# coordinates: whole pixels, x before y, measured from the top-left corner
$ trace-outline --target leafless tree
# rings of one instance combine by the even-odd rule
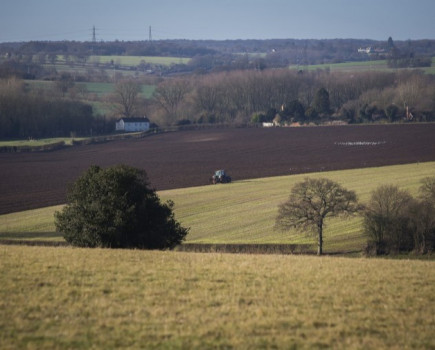
[[[290,196],[288,200],[279,206],[278,214],[276,218],[275,229],[286,230],[293,228],[301,230],[309,228],[314,230],[317,235],[318,241],[317,255],[322,255],[323,251],[323,232],[325,219],[329,217],[335,217],[341,215],[350,215],[355,213],[361,209],[358,203],[356,194],[352,191],[347,190],[337,183],[326,178],[315,179],[307,178],[302,182],[298,183],[292,188]]]
[[[130,117],[134,115],[137,107],[139,94],[141,91],[141,86],[138,82],[131,80],[122,80],[117,83],[115,87],[114,100],[116,104],[115,108],[117,113],[126,117]]]
[[[188,81],[184,79],[169,79],[171,80],[166,80],[159,84],[154,94],[154,100],[157,105],[164,110],[167,116],[170,121],[175,121],[178,116],[178,112],[181,105],[190,89],[190,85]]]
[[[407,191],[401,190],[396,186],[390,185],[382,185],[373,191],[364,212],[364,231],[368,238],[369,246],[375,250],[376,254],[383,254],[390,250],[399,251],[406,242],[409,215],[409,206],[413,203],[413,198]]]
[[[420,190],[419,188],[421,197],[424,201],[425,200],[432,202],[435,206],[435,177],[427,177],[423,179],[422,178]]]
[[[432,251],[435,245],[435,207],[432,201],[424,199],[422,201],[414,200],[412,202],[409,206],[408,213],[409,220],[408,224],[413,238],[413,248],[415,252],[423,254],[429,251]]]

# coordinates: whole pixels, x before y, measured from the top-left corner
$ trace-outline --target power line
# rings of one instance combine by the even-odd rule
[[[92,42],[94,42],[95,44],[96,40],[96,29],[94,24],[93,29]]]

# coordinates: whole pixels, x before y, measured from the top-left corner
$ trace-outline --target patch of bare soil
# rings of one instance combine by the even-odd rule
[[[155,135],[141,139],[120,140],[107,143],[72,147],[51,152],[29,153],[0,153],[0,214],[65,203],[67,187],[92,165],[109,166],[119,164],[126,164],[146,170],[152,186],[159,190],[206,185],[215,169],[227,169],[233,180],[237,180],[320,171],[336,170],[429,161],[435,161],[435,124],[401,124],[395,125],[343,126],[326,127],[214,129],[191,131],[184,131]]]

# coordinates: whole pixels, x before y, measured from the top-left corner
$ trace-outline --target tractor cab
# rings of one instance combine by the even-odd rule
[[[221,183],[227,183],[231,182],[231,177],[226,174],[225,170],[221,169],[218,170],[217,169],[212,177],[211,176],[210,182],[214,184]]]
[[[225,170],[221,169],[222,170],[216,170],[215,172],[215,176],[217,177],[221,177],[225,176]]]

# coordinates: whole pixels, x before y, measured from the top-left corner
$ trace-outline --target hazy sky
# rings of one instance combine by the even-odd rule
[[[73,40],[84,41],[92,39],[92,27],[96,27],[96,40],[148,40],[151,25],[153,39],[259,39],[282,38],[308,39],[351,38],[386,40],[390,35],[395,40],[420,39],[435,39],[435,0],[115,0],[0,0],[0,42],[39,40]]]

